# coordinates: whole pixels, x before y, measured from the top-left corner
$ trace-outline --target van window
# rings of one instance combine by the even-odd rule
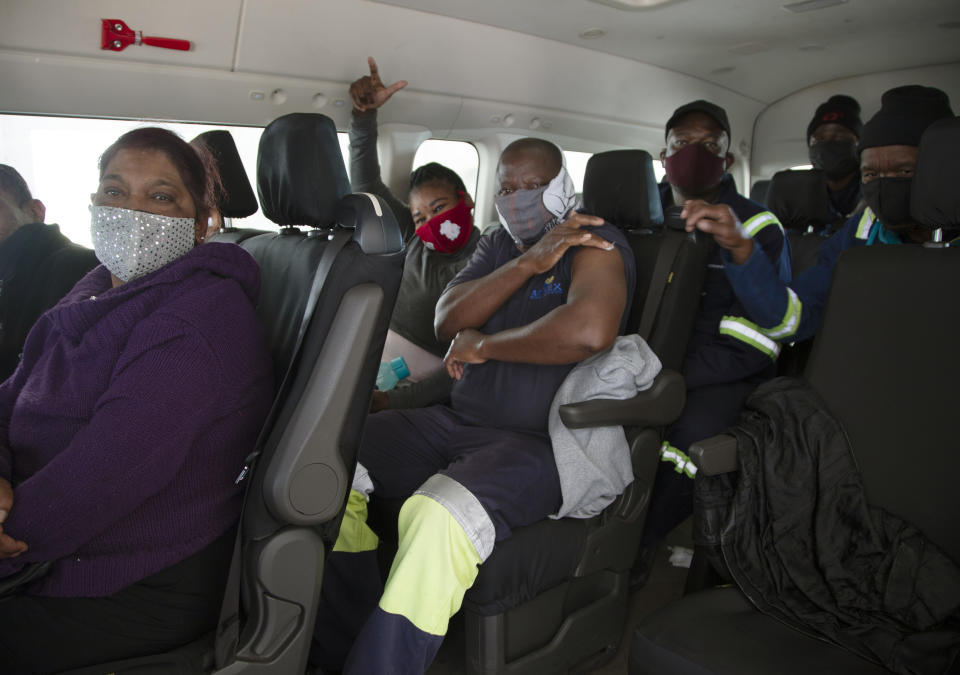
[[[474,145],[468,142],[437,139],[428,139],[420,144],[414,157],[412,170],[431,162],[437,162],[455,171],[462,179],[468,191],[475,198],[477,193],[479,166],[479,155]]]
[[[90,118],[0,114],[0,162],[15,167],[27,182],[34,196],[45,203],[47,211],[46,222],[58,224],[62,233],[80,245],[91,247],[89,210],[90,196],[98,186],[98,162],[100,154],[123,133],[142,126],[158,126],[172,130],[188,141],[200,133],[215,129],[228,129],[233,136],[251,184],[256,192],[256,160],[262,127],[251,127]],[[235,222],[238,227],[276,230],[276,226],[259,211],[252,216]],[[348,135],[342,132],[338,135],[345,162],[348,155]]]

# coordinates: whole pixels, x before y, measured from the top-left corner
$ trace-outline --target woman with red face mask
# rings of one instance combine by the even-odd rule
[[[371,412],[384,409],[421,407],[443,401],[449,394],[452,382],[441,363],[448,344],[437,340],[434,331],[434,312],[437,300],[449,281],[468,261],[479,239],[479,231],[473,227],[473,201],[459,175],[447,167],[433,162],[418,168],[410,176],[409,205],[396,198],[382,180],[377,153],[377,110],[395,93],[407,85],[407,81],[399,81],[389,86],[383,85],[374,59],[368,58],[370,74],[355,81],[349,89],[353,107],[349,132],[351,186],[353,190],[376,194],[388,202],[399,224],[405,240],[406,256],[405,268],[382,359],[388,361],[396,357],[403,357],[410,371],[410,386],[402,386],[389,392],[374,391]]]

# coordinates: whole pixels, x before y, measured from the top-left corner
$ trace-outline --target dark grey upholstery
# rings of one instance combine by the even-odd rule
[[[561,407],[561,419],[571,427],[625,425],[636,478],[623,494],[597,518],[546,520],[515,530],[509,539],[499,543],[464,598],[468,672],[487,675],[507,673],[550,674],[582,669],[614,656],[627,617],[628,575],[636,553],[659,456],[663,428],[679,415],[684,402],[684,380],[675,372],[663,371],[651,391],[641,392],[634,401],[590,401]],[[584,181],[584,210],[618,226],[630,225],[632,241],[643,241],[635,249],[656,258],[657,245],[665,239],[662,215],[649,155],[642,151],[617,151],[595,155],[590,159]],[[664,319],[658,312],[652,338],[684,349],[692,325],[692,316],[683,333],[661,334],[676,330],[677,320]],[[670,288],[662,296],[663,317],[669,317],[673,302],[690,302],[695,306],[699,299],[699,285],[685,290],[689,297]],[[631,314],[636,328],[653,272],[638,261],[638,279],[647,275],[643,285],[638,285]]]
[[[278,387],[277,397],[258,444],[262,452],[249,478],[242,524],[240,582],[243,597],[237,658],[216,673],[304,673],[318,604],[325,555],[335,541],[356,461],[356,453],[403,266],[399,229],[387,204],[368,195],[347,195],[345,171],[332,121],[318,114],[282,117],[267,127],[261,141],[260,194],[265,214],[314,228],[307,232],[293,227],[243,238],[240,243],[261,265],[261,293],[257,311],[267,331]],[[213,668],[213,636],[172,653],[85,669],[73,675],[211,672]],[[296,138],[299,153],[287,152]]]
[[[951,299],[951,290],[960,287],[960,249],[905,245],[860,247],[844,252],[838,261],[821,324],[804,377],[821,396],[830,412],[841,421],[860,469],[869,502],[913,523],[955,561],[960,560],[960,533],[955,516],[960,510],[960,492],[955,488],[960,461],[957,451],[956,402],[960,396],[960,352],[957,348],[960,315]],[[692,594],[641,622],[631,648],[630,674],[651,673],[880,673],[888,671],[822,641],[809,638],[752,609],[736,589],[726,588]],[[952,119],[923,138],[913,191],[926,200],[914,210],[916,220],[929,227],[960,225],[960,199],[953,185],[960,170],[960,125]],[[718,439],[691,453],[702,472],[733,469],[735,444]],[[943,175],[954,177],[931,192],[929,181],[940,181]],[[955,662],[951,673],[960,671],[960,662]],[[702,459],[714,449],[719,456]]]
[[[763,205],[767,205],[767,196],[771,180],[756,180],[751,187],[749,197],[750,199]]]
[[[770,182],[767,194],[767,206],[777,217],[785,229],[791,248],[791,261],[794,276],[816,264],[820,247],[832,231],[843,223],[832,222],[826,179],[822,171],[811,169],[807,170],[789,170],[776,173]]]

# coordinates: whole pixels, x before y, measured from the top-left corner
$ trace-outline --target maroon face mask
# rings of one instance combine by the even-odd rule
[[[665,168],[667,179],[670,184],[694,195],[706,191],[719,183],[725,171],[725,159],[710,152],[704,145],[697,143],[690,143],[665,159]]]

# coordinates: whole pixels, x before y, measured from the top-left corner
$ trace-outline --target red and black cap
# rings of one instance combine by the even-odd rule
[[[810,137],[817,128],[824,124],[834,123],[846,127],[860,139],[863,125],[860,116],[861,109],[859,103],[852,97],[840,94],[832,96],[818,107],[814,116],[807,128],[807,143],[809,144]]]

